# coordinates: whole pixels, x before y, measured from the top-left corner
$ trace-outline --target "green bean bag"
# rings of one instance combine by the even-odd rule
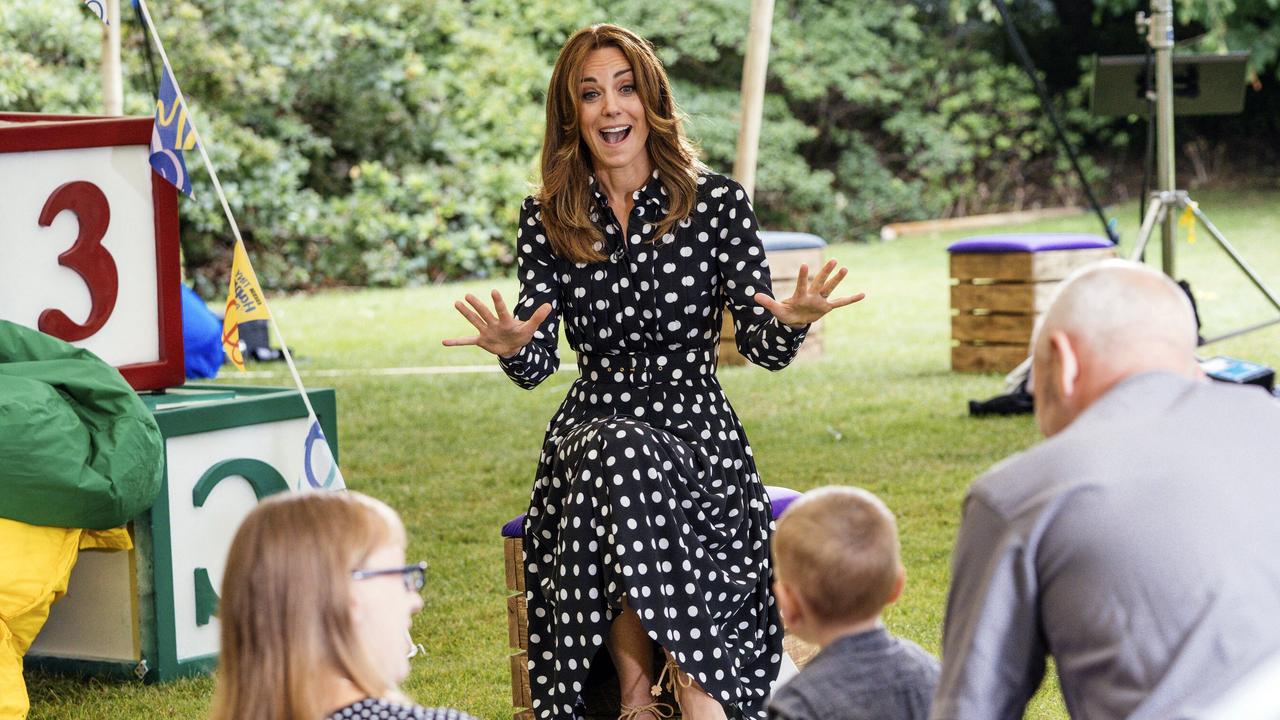
[[[34,525],[70,528],[104,529],[119,526],[150,506],[160,490],[163,469],[162,437],[151,413],[118,372],[91,353],[34,330],[0,320],[0,517]]]

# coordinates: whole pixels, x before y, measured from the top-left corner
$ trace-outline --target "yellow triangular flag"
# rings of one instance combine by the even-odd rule
[[[1194,244],[1196,239],[1196,219],[1194,212],[1198,206],[1196,202],[1192,201],[1188,201],[1178,221],[1179,226],[1186,228],[1188,244]]]
[[[245,371],[243,357],[239,345],[239,324],[246,321],[270,319],[270,315],[260,286],[246,253],[242,242],[237,241],[235,245],[229,285],[229,291],[224,318],[222,341],[226,352],[239,371]]]

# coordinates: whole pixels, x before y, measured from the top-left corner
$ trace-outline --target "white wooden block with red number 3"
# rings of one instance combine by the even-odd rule
[[[0,318],[29,326],[91,351],[120,370],[134,388],[142,390],[179,386],[184,382],[176,190],[152,171],[148,160],[152,118],[104,118],[0,113]]]

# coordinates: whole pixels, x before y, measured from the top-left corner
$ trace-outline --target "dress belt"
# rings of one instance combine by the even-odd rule
[[[712,350],[691,350],[659,354],[628,354],[604,355],[578,354],[577,362],[582,378],[596,382],[634,384],[675,381],[714,376],[716,364],[716,352]]]

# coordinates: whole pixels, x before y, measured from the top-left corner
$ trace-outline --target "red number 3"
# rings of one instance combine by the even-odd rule
[[[47,200],[40,215],[39,224],[44,227],[50,226],[56,217],[65,210],[73,211],[78,219],[79,232],[73,245],[58,257],[59,264],[72,270],[81,276],[89,290],[91,305],[89,316],[83,325],[73,321],[61,310],[49,308],[43,311],[38,319],[38,327],[40,331],[68,342],[86,339],[102,328],[113,312],[118,293],[118,273],[113,257],[101,244],[110,222],[110,206],[104,194],[95,184],[83,181],[73,181],[58,187]]]

